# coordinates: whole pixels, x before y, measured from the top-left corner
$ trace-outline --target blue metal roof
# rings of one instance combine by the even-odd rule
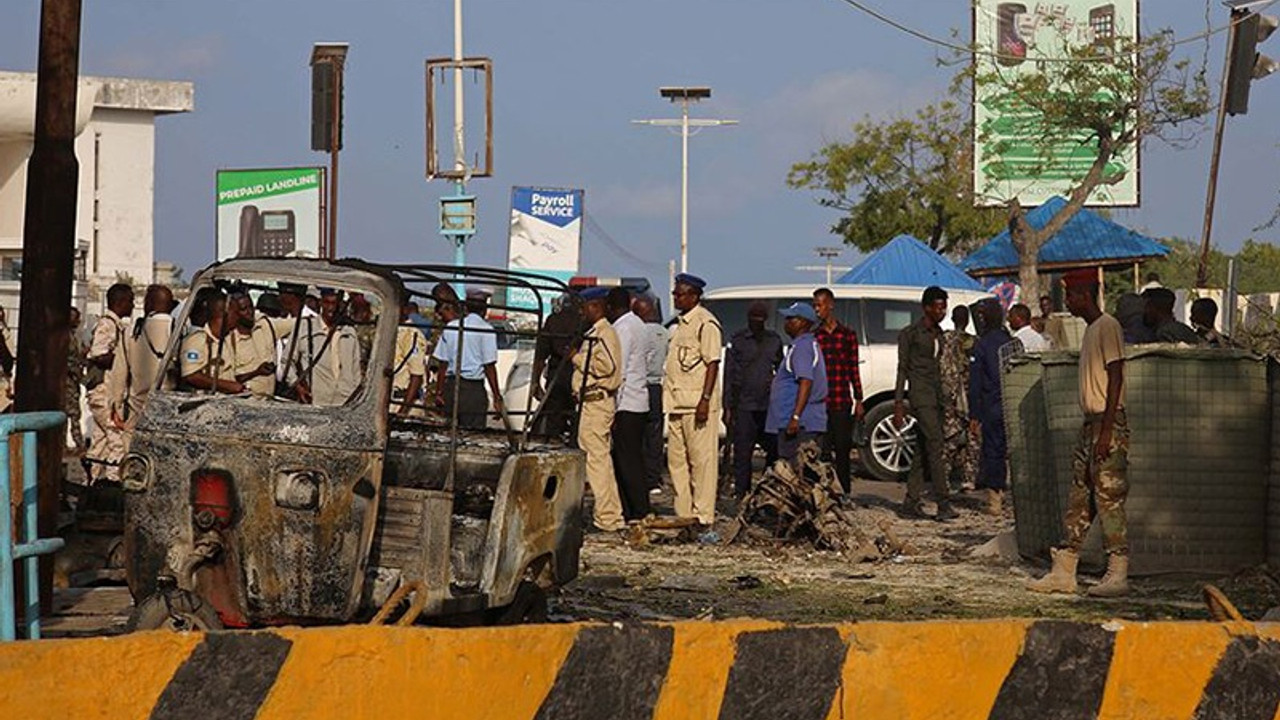
[[[900,235],[869,256],[861,263],[838,280],[838,284],[853,284],[925,287],[933,285],[951,289],[982,290],[982,286],[971,277],[921,241],[909,235]]]
[[[1167,255],[1171,251],[1156,240],[1144,236],[1086,209],[1082,209],[1052,238],[1042,247],[1038,255],[1038,264],[1057,268],[1086,267],[1127,263],[1143,259]],[[960,262],[959,266],[968,272],[976,274],[1000,274],[1007,271],[1017,272],[1018,256],[1012,245],[1010,232],[1006,229],[968,257]],[[1043,228],[1066,203],[1063,197],[1054,197],[1027,214],[1027,220],[1034,228]]]

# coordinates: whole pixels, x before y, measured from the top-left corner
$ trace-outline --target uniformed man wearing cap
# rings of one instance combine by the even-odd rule
[[[1104,548],[1108,557],[1107,570],[1102,580],[1087,591],[1090,596],[1117,597],[1128,593],[1127,571],[1128,567],[1127,525],[1125,510],[1128,489],[1127,462],[1130,435],[1125,411],[1124,354],[1123,328],[1117,319],[1101,310],[1098,300],[1100,282],[1096,268],[1074,271],[1065,275],[1066,303],[1072,314],[1088,323],[1082,341],[1078,367],[1078,393],[1084,421],[1072,464],[1073,477],[1064,518],[1064,544],[1051,550],[1053,565],[1050,573],[1027,586],[1034,592],[1075,594],[1077,588],[1076,575],[1079,552],[1095,517],[1101,521]]]
[[[304,329],[309,330],[319,315],[305,304],[307,286],[299,284],[281,282],[279,286],[279,302],[284,318],[292,321],[292,325],[287,332],[280,332],[276,344],[276,378],[284,393],[302,400],[306,389],[303,381],[305,367],[301,359],[301,352],[304,341]]]
[[[487,311],[489,292],[482,288],[469,288],[466,294],[465,317],[459,317],[460,311],[456,303],[440,302],[438,312],[446,323],[432,355],[439,365],[437,371],[437,403],[444,407],[446,414],[451,413],[454,391],[458,396],[458,422],[460,427],[468,429],[482,429],[486,427],[486,410],[490,404],[485,389],[486,379],[492,394],[492,405],[495,413],[503,413],[503,400],[497,376],[497,339],[493,327],[483,318]]]
[[[578,428],[578,445],[587,455],[587,479],[594,498],[593,525],[604,531],[616,531],[625,528],[619,491],[612,461],[611,430],[616,409],[615,395],[623,380],[622,348],[617,333],[606,317],[605,302],[608,290],[594,286],[581,292],[583,318],[590,325],[581,344],[571,352],[570,361],[574,369],[572,384],[573,391],[581,406]]]
[[[670,335],[663,382],[663,406],[668,418],[668,468],[675,493],[676,516],[696,518],[703,526],[714,523],[718,473],[718,456],[717,447],[722,403],[718,375],[722,345],[722,331],[719,321],[701,303],[705,280],[682,272],[674,278],[673,303],[680,314]]]

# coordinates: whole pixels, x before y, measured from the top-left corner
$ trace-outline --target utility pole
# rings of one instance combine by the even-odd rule
[[[1212,151],[1204,220],[1197,273],[1196,288],[1207,287],[1213,222],[1223,137],[1227,115],[1247,114],[1251,81],[1261,79],[1280,69],[1280,63],[1256,51],[1257,45],[1267,39],[1280,25],[1280,20],[1273,16],[1259,14],[1254,9],[1271,5],[1271,0],[1228,0],[1224,3],[1230,10],[1231,21]]]
[[[464,74],[462,63],[464,58],[463,47],[463,31],[462,0],[454,0],[454,48],[452,58],[455,64],[453,72],[454,88],[454,118],[453,129],[454,169],[457,174],[455,185],[455,196],[466,196],[466,185],[469,178],[469,164],[466,158],[465,141]],[[455,247],[455,266],[464,268],[466,259],[465,245],[469,235],[458,234],[453,236]]]
[[[467,194],[467,184],[473,178],[491,176],[493,160],[492,95],[492,62],[487,58],[465,58],[463,50],[463,27],[462,0],[454,0],[454,46],[452,55],[447,58],[429,59],[426,64],[427,76],[426,118],[427,180],[441,179],[453,180],[454,194],[440,197],[440,233],[455,247],[454,263],[460,267],[466,265],[466,243],[475,235],[477,212],[475,196]],[[467,159],[464,78],[466,69],[483,75],[485,90],[483,126],[485,134],[483,160],[478,157],[474,165]],[[451,144],[453,149],[453,163],[446,168],[440,164],[437,139],[436,102],[436,83],[443,83],[446,71],[453,82],[453,116]]]
[[[658,90],[662,97],[681,105],[681,117],[677,119],[659,119],[633,120],[632,124],[640,124],[665,127],[679,127],[682,141],[681,168],[681,249],[680,272],[688,272],[688,143],[691,135],[690,128],[698,128],[691,134],[696,134],[701,128],[737,124],[738,120],[708,119],[690,119],[689,114],[689,107],[691,103],[710,98],[712,90],[708,87],[663,87]]]
[[[1200,249],[1196,281],[1196,288],[1206,288],[1208,283],[1209,258],[1221,153],[1227,112],[1228,96],[1227,90],[1232,58],[1237,35],[1236,27],[1234,23],[1228,34],[1227,48],[1213,142]]]
[[[75,240],[78,193],[78,163],[74,149],[82,0],[43,0],[41,9],[37,91],[33,151],[28,164],[23,237],[23,275],[20,292],[19,342],[17,356],[16,407],[18,412],[62,410],[69,338],[68,325],[75,257]],[[39,433],[37,457],[39,534],[44,537],[56,536],[65,426]],[[40,562],[41,605],[47,612],[52,601],[52,556],[45,556]]]
[[[345,59],[349,46],[345,43],[316,43],[313,48],[311,63],[313,70],[313,106],[312,149],[330,152],[330,167],[327,179],[329,196],[325,240],[321,245],[320,257],[335,258],[338,227],[338,161],[342,142],[343,108],[343,83]]]

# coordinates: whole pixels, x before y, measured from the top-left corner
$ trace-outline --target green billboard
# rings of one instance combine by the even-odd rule
[[[1024,206],[1035,207],[1055,196],[1067,196],[1075,183],[1083,177],[1097,157],[1096,142],[1084,137],[1070,138],[1046,147],[1037,122],[1036,111],[1006,92],[998,83],[977,83],[974,94],[974,188],[977,205],[1004,205],[1014,197]],[[972,2],[978,77],[1040,72],[1046,63],[1060,61],[1072,48],[1107,42],[1120,37],[1137,40],[1138,0],[1060,0],[1056,2],[1005,2],[994,0],[968,0]],[[1139,157],[1135,149],[1113,159],[1108,175],[1123,170],[1126,176],[1117,184],[1100,186],[1088,200],[1093,206],[1135,206],[1139,204]]]
[[[318,257],[321,245],[321,210],[325,175],[323,168],[304,167],[300,168],[271,168],[216,171],[217,230],[217,259],[222,260],[235,257]]]

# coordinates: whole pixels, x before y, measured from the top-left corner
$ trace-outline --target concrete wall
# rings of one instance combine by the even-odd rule
[[[154,192],[155,122],[158,115],[187,112],[193,108],[194,88],[190,83],[112,78],[85,77],[81,80],[75,148],[80,167],[76,233],[85,253],[82,281],[72,291],[77,304],[91,316],[101,313],[102,295],[118,276],[129,276],[139,287],[154,281]],[[0,264],[21,257],[28,157],[31,151],[34,125],[35,74],[0,72]],[[0,303],[9,313],[9,326],[17,328],[18,285],[0,276]]]
[[[91,190],[96,176],[96,228],[91,204],[80,212],[80,232],[84,233],[87,225],[92,235],[88,270],[99,286],[106,287],[115,281],[117,274],[127,275],[140,284],[151,283],[153,276],[154,250],[153,229],[154,207],[154,117],[149,114],[113,109],[99,109],[94,112],[88,131],[77,142],[78,147],[85,145],[97,148],[97,154],[81,153],[81,157],[92,156],[94,165],[87,174],[82,168],[82,196],[86,174]]]

